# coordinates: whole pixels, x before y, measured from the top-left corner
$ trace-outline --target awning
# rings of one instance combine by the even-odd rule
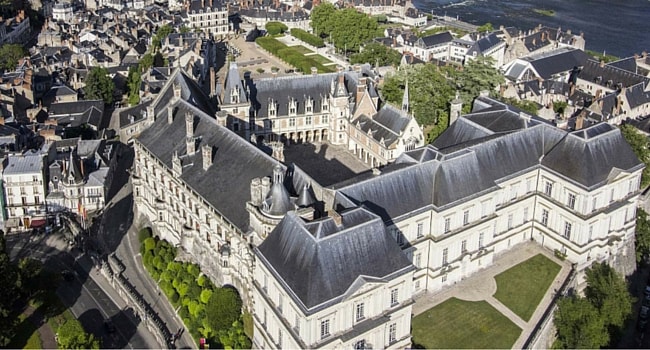
[[[36,228],[40,227],[45,226],[47,222],[46,219],[32,219],[30,225],[31,228]]]

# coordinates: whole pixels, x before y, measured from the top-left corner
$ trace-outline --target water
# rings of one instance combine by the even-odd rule
[[[564,30],[568,29],[577,34],[584,32],[586,43],[586,49],[603,52],[621,57],[627,57],[645,50],[650,52],[650,0],[413,0],[414,5],[423,12],[450,16],[470,23],[480,25],[490,21],[496,29],[500,25],[517,27],[522,30],[529,30],[540,24],[553,27],[560,27]],[[554,10],[554,16],[548,16],[536,13],[533,9]]]

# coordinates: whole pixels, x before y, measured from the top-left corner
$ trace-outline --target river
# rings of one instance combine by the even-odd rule
[[[423,12],[453,17],[470,23],[480,25],[490,21],[497,29],[499,25],[512,26],[522,30],[531,29],[540,24],[553,27],[560,27],[564,30],[569,29],[574,33],[584,32],[587,49],[623,57],[627,57],[645,50],[650,52],[650,0],[413,0],[414,5]],[[554,11],[552,15],[538,14],[534,9]]]

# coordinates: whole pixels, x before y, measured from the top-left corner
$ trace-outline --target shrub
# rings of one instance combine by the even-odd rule
[[[307,32],[301,29],[295,28],[294,28],[290,30],[291,34],[292,35],[300,40],[318,48],[324,47],[325,45],[323,39]]]
[[[264,73],[265,71],[264,69],[260,67],[261,68],[257,68],[256,71],[260,74]]]
[[[557,249],[554,250],[554,255],[559,259],[563,261],[566,259],[567,255],[559,250]]]
[[[275,35],[284,33],[288,28],[286,25],[280,22],[268,22],[265,26],[265,28],[269,34],[270,35]]]
[[[139,230],[138,235],[139,242],[141,243],[146,239],[153,236],[150,228],[146,227]]]

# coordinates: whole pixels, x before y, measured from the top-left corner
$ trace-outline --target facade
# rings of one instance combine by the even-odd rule
[[[73,19],[74,13],[73,7],[71,3],[67,1],[56,1],[52,7],[52,19],[55,21],[62,21],[67,23],[71,23],[72,19]]]
[[[596,261],[607,261],[626,274],[633,272],[636,200],[643,166],[618,130],[604,122],[571,133],[488,97],[476,98],[471,114],[460,116],[433,144],[405,151],[393,162],[374,172],[323,187],[297,164],[284,165],[232,130],[234,108],[249,108],[254,98],[269,100],[259,85],[225,84],[225,89],[241,99],[226,99],[219,113],[185,74],[175,72],[143,122],[147,126],[134,140],[135,158],[132,176],[136,224],[151,226],[155,234],[182,248],[216,284],[235,285],[255,320],[255,347],[273,348],[350,347],[410,347],[410,304],[414,294],[438,291],[490,265],[497,256],[531,240],[568,258],[579,273]],[[359,85],[352,72],[323,75],[334,88],[327,98],[336,99],[339,79],[355,88]],[[291,98],[289,80],[276,78],[278,92]],[[310,92],[305,83],[311,76],[295,78],[305,101]],[[356,93],[344,95],[358,103]]]
[[[189,6],[185,12],[186,17],[189,22],[189,27],[193,29],[200,29],[205,32],[205,33],[214,37],[227,35],[229,31],[228,18],[228,10],[226,4],[218,0],[194,0],[189,2]]]
[[[5,227],[20,231],[45,224],[47,208],[45,199],[46,193],[46,183],[44,180],[45,173],[43,156],[37,153],[28,152],[26,155],[9,155],[6,160],[6,165],[4,166],[3,177],[4,193],[6,197],[5,207],[7,220]]]

